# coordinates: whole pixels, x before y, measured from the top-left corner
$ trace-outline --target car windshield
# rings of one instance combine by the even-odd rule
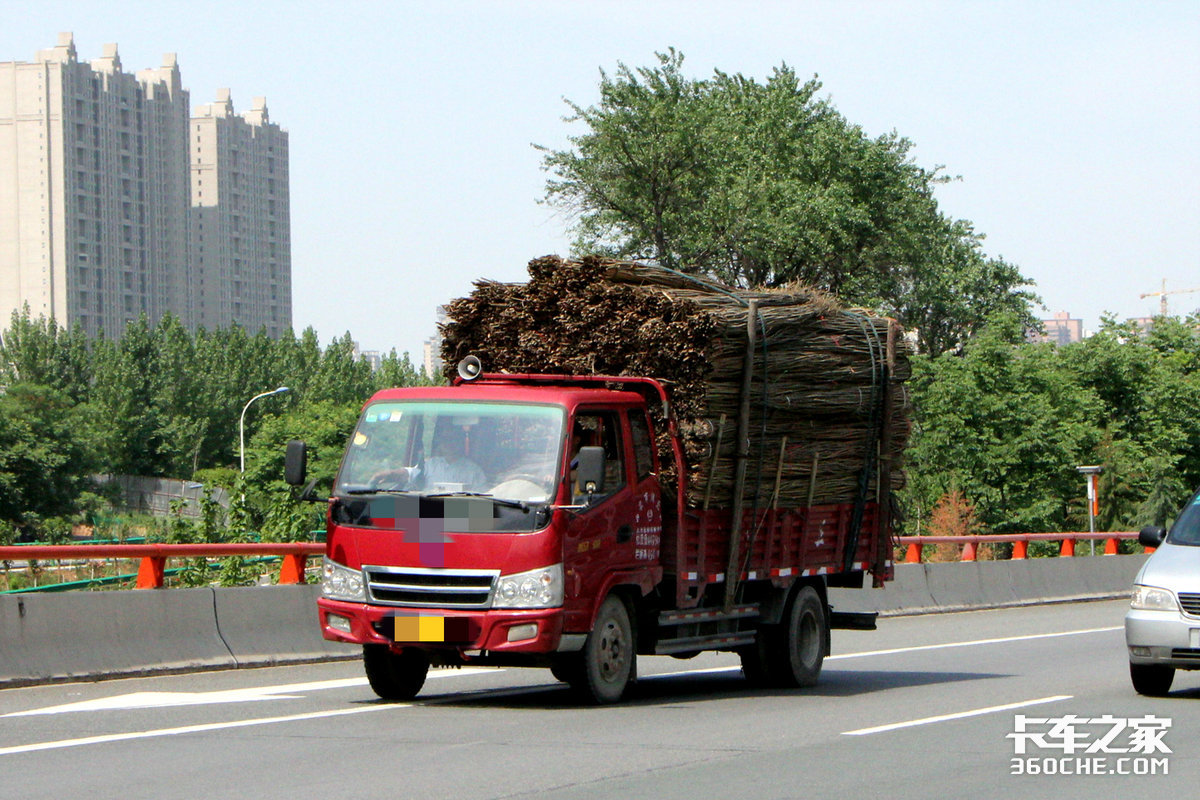
[[[547,503],[553,499],[563,446],[564,410],[557,406],[543,405],[437,401],[386,401],[369,404],[362,414],[343,461],[334,494],[357,495],[391,492],[437,496],[481,495],[521,503]]]
[[[1199,546],[1200,542],[1200,493],[1197,493],[1183,510],[1170,532],[1168,541],[1173,544]]]

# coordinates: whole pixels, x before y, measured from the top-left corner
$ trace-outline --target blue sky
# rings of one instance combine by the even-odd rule
[[[561,147],[570,133],[563,97],[585,105],[596,101],[599,69],[652,64],[654,51],[681,50],[689,73],[704,78],[717,68],[762,80],[783,61],[803,76],[818,75],[837,109],[872,135],[896,131],[914,142],[917,163],[962,178],[937,189],[942,210],[986,233],[985,251],[1017,264],[1046,302],[1045,315],[1065,309],[1094,329],[1104,311],[1122,317],[1155,314],[1158,299],[1138,299],[1146,291],[1200,287],[1200,1],[1058,2],[896,0],[892,2],[521,1],[507,2],[207,2],[0,2],[0,60],[30,60],[62,31],[73,31],[81,59],[97,58],[104,43],[117,42],[126,72],[159,65],[164,52],[175,52],[194,106],[214,100],[217,88],[229,87],[239,113],[265,94],[272,118],[290,132],[294,319],[297,330],[312,324],[324,342],[349,330],[365,349],[418,351],[433,330],[435,306],[470,291],[474,279],[521,280],[529,258],[568,250],[567,221],[539,204],[546,178],[532,143]],[[1172,314],[1200,309],[1199,292],[1169,297]]]

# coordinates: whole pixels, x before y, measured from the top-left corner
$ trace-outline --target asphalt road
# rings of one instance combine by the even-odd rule
[[[363,798],[782,798],[1077,797],[1194,796],[1200,773],[1200,673],[1179,673],[1170,698],[1139,698],[1129,685],[1121,627],[1125,601],[883,619],[877,632],[835,631],[834,650],[817,689],[793,691],[753,691],[741,678],[736,657],[719,653],[688,660],[642,658],[640,679],[623,705],[597,708],[583,706],[544,670],[435,670],[418,700],[408,704],[378,703],[354,662],[198,674],[0,690],[0,798]]]

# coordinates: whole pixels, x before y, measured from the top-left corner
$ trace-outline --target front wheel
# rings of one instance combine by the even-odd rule
[[[1174,667],[1152,664],[1140,664],[1130,663],[1130,673],[1133,686],[1139,694],[1158,697],[1164,696],[1168,694],[1173,681],[1175,671]]]
[[[396,654],[387,645],[365,644],[363,648],[364,668],[371,688],[380,698],[390,701],[406,701],[415,697],[421,689],[426,679],[430,664],[428,656],[422,651],[409,647]]]
[[[625,604],[619,597],[610,595],[601,606],[594,626],[586,641],[582,654],[583,662],[578,681],[571,682],[597,704],[614,703],[621,699],[634,673],[635,655],[632,627],[628,610]]]

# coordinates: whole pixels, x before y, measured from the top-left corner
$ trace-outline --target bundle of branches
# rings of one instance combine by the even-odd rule
[[[902,384],[910,375],[907,346],[894,332],[889,365],[889,320],[862,311],[842,309],[830,296],[800,287],[754,292],[735,289],[658,267],[589,257],[575,262],[551,256],[531,261],[527,284],[477,283],[472,294],[449,304],[441,352],[449,374],[466,354],[479,355],[488,371],[654,377],[666,385],[684,439],[688,506],[730,506],[738,447],[736,427],[744,391],[749,393],[745,505],[791,507],[877,498],[880,455],[889,459],[891,489],[904,485],[900,459],[909,430],[907,400]],[[751,300],[757,303],[751,382],[743,384]],[[660,460],[671,464],[669,443],[660,436]],[[673,487],[674,470],[664,470],[663,483]]]

